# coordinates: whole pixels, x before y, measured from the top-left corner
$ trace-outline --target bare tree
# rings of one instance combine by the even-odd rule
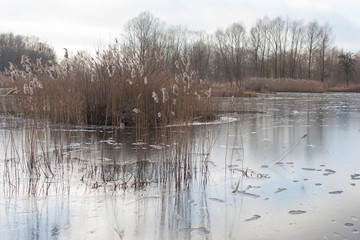
[[[0,34],[0,71],[4,71],[5,68],[9,66],[9,62],[13,63],[20,68],[22,68],[21,59],[22,55],[26,55],[34,61],[38,58],[42,58],[42,61],[45,62],[49,60],[56,60],[56,57],[54,49],[44,42],[41,42],[37,37],[31,36],[26,37],[19,35],[15,35],[12,33],[5,34]]]
[[[319,51],[320,67],[320,79],[323,83],[324,82],[325,76],[325,65],[326,53],[330,46],[333,40],[332,32],[332,28],[329,24],[325,24],[320,28],[318,46]]]
[[[255,26],[251,28],[250,32],[249,41],[248,40],[249,45],[250,55],[250,61],[252,64],[252,74],[256,77],[260,77],[260,60],[259,62],[261,47],[261,33],[260,24],[256,24]]]
[[[245,71],[245,64],[247,49],[246,29],[242,24],[238,23],[234,23],[224,31],[218,30],[215,37],[216,38],[217,48],[220,54],[227,78],[231,83],[235,81],[238,86],[241,86]]]
[[[223,69],[223,72],[226,79],[232,84],[232,77],[230,69],[229,59],[226,41],[226,35],[224,31],[222,30],[217,30],[215,34],[216,48],[216,54],[218,59],[221,59],[217,62],[221,65],[221,69]]]
[[[311,74],[313,66],[314,56],[316,50],[318,46],[318,44],[320,33],[320,27],[317,21],[315,20],[309,23],[308,24],[306,30],[305,41],[308,57],[308,61],[307,59],[308,65],[308,79],[311,79]]]
[[[199,78],[201,79],[205,79],[209,73],[210,69],[209,69],[211,50],[210,40],[208,36],[203,32],[191,32],[190,34],[189,53],[192,69],[197,73]]]
[[[267,16],[259,21],[258,22],[261,32],[261,38],[262,38],[260,46],[261,52],[261,77],[270,77],[268,60],[270,55],[270,44],[268,35],[270,34],[270,30],[269,26],[270,24],[270,20]]]
[[[286,77],[287,67],[287,63],[288,59],[287,56],[289,41],[288,43],[289,39],[290,21],[287,17],[284,21],[284,25],[281,38],[281,49],[280,66],[279,65],[280,71],[280,77],[282,78]]]
[[[166,29],[164,37],[165,38],[165,42],[164,55],[166,64],[169,71],[173,74],[176,72],[176,68],[175,63],[176,61],[180,61],[181,56],[183,56],[186,47],[187,37],[187,30],[182,27],[179,26],[175,27],[171,27],[167,29]]]
[[[296,68],[300,61],[299,62],[299,57],[302,50],[302,46],[304,37],[304,28],[303,24],[301,20],[296,20],[291,23],[290,31],[291,39],[291,44],[289,56],[289,71],[290,71],[289,75],[291,78],[300,77],[295,75]]]
[[[281,55],[282,41],[281,36],[284,26],[284,22],[282,18],[281,17],[277,17],[270,22],[270,34],[268,35],[269,41],[271,45],[271,48],[273,60],[273,67],[274,77],[278,79],[278,71],[279,67],[278,66],[281,61]],[[279,60],[280,57],[280,62]]]
[[[352,52],[348,52],[338,56],[339,62],[339,64],[341,68],[345,74],[346,85],[348,86],[349,82],[349,77],[352,72],[355,71],[355,57],[353,53]]]
[[[164,43],[163,42],[164,24],[160,22],[159,18],[156,18],[147,12],[140,13],[140,15],[128,22],[125,28],[124,39],[124,51],[129,59],[136,59],[145,69],[151,63],[155,61],[156,54],[161,51]]]

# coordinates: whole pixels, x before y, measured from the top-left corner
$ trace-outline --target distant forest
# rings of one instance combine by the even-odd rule
[[[148,12],[144,12],[128,22],[120,38],[109,44],[109,49],[97,50],[105,52],[114,48],[121,49],[122,58],[131,59],[135,57],[142,63],[156,61],[156,56],[161,54],[167,63],[165,67],[169,72],[174,72],[176,68],[176,62],[185,56],[191,63],[191,69],[196,72],[199,78],[219,82],[232,82],[241,86],[244,79],[251,77],[270,78],[280,78],[311,79],[326,82],[345,82],[345,79],[355,83],[359,78],[360,55],[337,48],[334,44],[335,37],[330,24],[320,24],[315,20],[307,23],[302,20],[279,17],[272,19],[265,17],[258,19],[249,30],[241,23],[234,23],[224,29],[219,29],[213,34],[190,31],[181,26],[169,26]],[[50,45],[43,43],[36,37],[26,37],[9,33],[0,35],[0,72],[9,67],[9,61],[21,67],[21,57],[24,53],[34,60],[41,57],[43,62],[59,59]]]
[[[0,34],[0,71],[4,71],[8,67],[10,62],[20,67],[22,66],[21,61],[22,55],[26,55],[30,58],[35,61],[37,58],[41,58],[45,62],[49,60],[56,60],[56,55],[53,48],[47,44],[40,41],[37,37],[31,36],[27,36],[15,35],[12,33],[6,33]]]

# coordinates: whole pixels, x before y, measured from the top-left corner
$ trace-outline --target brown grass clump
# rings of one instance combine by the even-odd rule
[[[327,91],[332,92],[360,92],[360,84],[353,84],[348,86],[344,85],[329,87],[327,90]]]
[[[326,91],[327,86],[323,82],[312,80],[298,79],[280,78],[282,79],[264,78],[251,78],[245,81],[245,88],[253,91],[265,93],[282,92],[322,92]]]
[[[257,95],[255,91],[247,91],[243,88],[241,88],[235,85],[236,84],[226,83],[212,83],[211,85],[212,93],[213,91],[213,96],[218,97],[257,97]]]

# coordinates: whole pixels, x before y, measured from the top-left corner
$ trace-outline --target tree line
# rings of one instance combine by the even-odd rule
[[[33,36],[28,36],[16,35],[12,33],[2,33],[0,36],[0,72],[6,71],[4,70],[9,67],[9,62],[10,62],[18,67],[22,68],[21,60],[23,55],[27,55],[30,59],[35,60],[41,58],[43,62],[51,60],[56,61],[56,55],[54,50],[51,46],[46,43],[40,41],[37,37]]]
[[[289,18],[277,17],[273,19],[266,17],[257,20],[255,24],[249,30],[241,23],[235,23],[224,29],[219,29],[213,34],[190,31],[182,27],[169,27],[148,12],[144,12],[127,23],[121,43],[124,53],[127,53],[129,58],[138,56],[142,62],[155,60],[155,54],[161,52],[167,60],[169,70],[174,72],[176,62],[183,56],[189,56],[191,67],[202,79],[209,79],[215,81],[224,81],[234,83],[241,87],[244,79],[248,77],[279,78],[310,79],[322,81],[342,81],[346,78],[347,83],[356,68],[358,55],[338,49],[334,44],[335,37],[332,28],[328,23],[322,24],[315,20],[306,23],[302,20],[293,20]]]
[[[189,67],[202,79],[206,79],[218,82],[229,82],[241,87],[246,77],[310,79],[324,81],[343,81],[357,78],[360,73],[354,71],[359,63],[357,55],[338,49],[334,44],[335,37],[332,28],[328,23],[322,24],[315,20],[306,23],[302,20],[295,20],[279,16],[272,19],[267,17],[259,18],[250,29],[246,29],[245,25],[241,23],[234,23],[224,29],[218,29],[213,35],[202,31],[191,31],[181,26],[168,26],[148,12],[143,12],[128,22],[125,27],[120,39],[108,47],[121,49],[122,58],[127,59],[130,63],[134,58],[144,67],[151,68],[159,54],[166,63],[165,67],[167,71],[176,74],[177,65],[184,56],[190,62]],[[55,59],[55,54],[51,47],[43,43],[43,53],[37,51],[40,43],[37,39],[6,34],[1,34],[0,39],[0,66],[2,71],[9,62],[19,63],[22,54],[26,54],[33,59],[40,56],[47,59]]]

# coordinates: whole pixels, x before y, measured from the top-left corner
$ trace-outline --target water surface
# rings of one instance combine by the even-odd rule
[[[360,195],[360,94],[346,93],[327,94],[284,93],[273,95],[261,95],[255,99],[223,99],[223,108],[231,110],[222,116],[221,121],[195,127],[193,156],[199,164],[195,164],[193,174],[180,186],[154,181],[159,174],[157,164],[163,147],[151,142],[144,144],[136,143],[132,129],[122,131],[115,139],[111,129],[54,126],[44,125],[38,136],[50,153],[59,144],[67,151],[61,152],[62,160],[57,162],[56,177],[46,178],[36,181],[31,177],[13,175],[10,185],[5,159],[26,154],[20,149],[27,149],[27,131],[23,119],[4,116],[0,126],[0,138],[2,142],[0,161],[0,239],[210,239],[359,239]],[[144,162],[138,163],[139,155],[145,149],[149,150]],[[135,189],[134,177],[147,183]],[[252,110],[245,114],[233,113],[232,109]],[[205,157],[208,148],[211,154]],[[18,163],[17,168],[26,167]]]

